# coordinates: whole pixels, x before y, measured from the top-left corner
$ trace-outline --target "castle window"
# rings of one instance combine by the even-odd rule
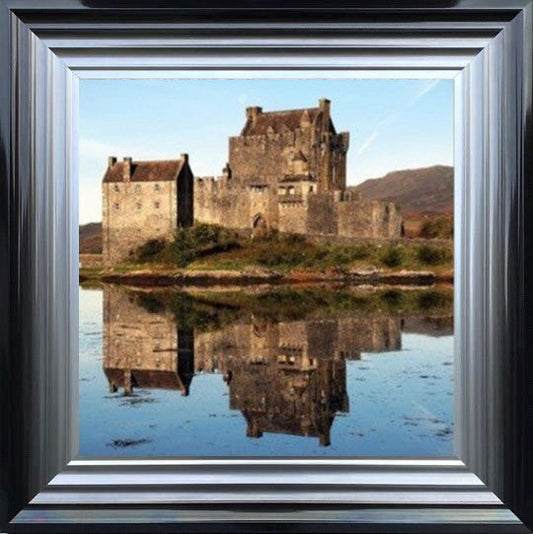
[[[154,203],[154,207],[157,209],[159,209],[160,205],[159,201],[155,201]]]
[[[136,204],[137,209],[141,209],[142,204],[141,203],[139,200]]]
[[[115,184],[114,186],[114,190],[115,192],[119,192],[120,190],[118,184]]]
[[[155,184],[154,186],[154,190],[157,192],[161,191],[160,190],[160,184]]]
[[[141,186],[140,184],[136,184],[135,187],[135,191],[136,193],[140,193],[141,191]]]
[[[293,195],[295,194],[295,190],[294,186],[289,186],[288,190],[288,194]]]
[[[314,192],[314,188],[312,184],[309,188],[309,192],[312,192],[310,193]]]
[[[119,203],[114,203],[114,209],[117,210],[119,209]]]

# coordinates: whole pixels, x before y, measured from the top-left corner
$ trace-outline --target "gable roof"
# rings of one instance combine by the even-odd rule
[[[130,182],[174,181],[177,178],[185,166],[186,160],[182,158],[181,159],[171,160],[137,161],[132,161]],[[107,168],[106,172],[103,179],[103,183],[118,182],[123,182],[123,162],[118,162]]]
[[[241,133],[241,136],[245,136],[266,135],[270,129],[275,133],[283,133],[283,131],[294,131],[301,128],[302,118],[308,119],[309,123],[314,123],[322,112],[321,108],[305,108],[301,109],[269,112],[260,112],[253,121],[248,120]],[[334,132],[335,130],[330,119],[330,127]]]

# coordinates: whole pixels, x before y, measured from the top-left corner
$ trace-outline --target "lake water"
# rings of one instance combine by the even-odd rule
[[[390,292],[378,298],[332,292],[234,296],[235,302],[221,302],[221,295],[187,295],[176,292],[157,293],[116,288],[80,289],[79,438],[81,456],[448,456],[453,454],[453,325],[451,305],[444,305],[434,293],[424,294]]]

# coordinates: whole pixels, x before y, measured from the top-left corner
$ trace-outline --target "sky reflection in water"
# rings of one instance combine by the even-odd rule
[[[280,319],[255,311],[192,304],[177,293],[164,298],[112,288],[80,290],[80,456],[229,456],[234,455],[295,456],[445,456],[453,454],[453,343],[451,310],[443,310],[429,318],[383,313],[342,313],[328,309]]]

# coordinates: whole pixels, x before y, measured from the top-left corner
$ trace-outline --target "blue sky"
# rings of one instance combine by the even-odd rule
[[[269,111],[317,106],[319,97],[331,99],[331,114],[337,131],[350,131],[347,177],[349,186],[399,169],[423,167],[436,164],[453,165],[453,80],[350,80],[346,79],[312,80],[238,79],[192,80],[164,80],[80,80],[79,172],[80,204],[79,210],[80,224],[101,220],[101,180],[107,164],[107,155],[130,156],[134,159],[174,159],[184,152],[189,153],[191,168],[196,176],[219,175],[228,157],[228,137],[238,135],[243,125],[247,106],[258,105]]]

